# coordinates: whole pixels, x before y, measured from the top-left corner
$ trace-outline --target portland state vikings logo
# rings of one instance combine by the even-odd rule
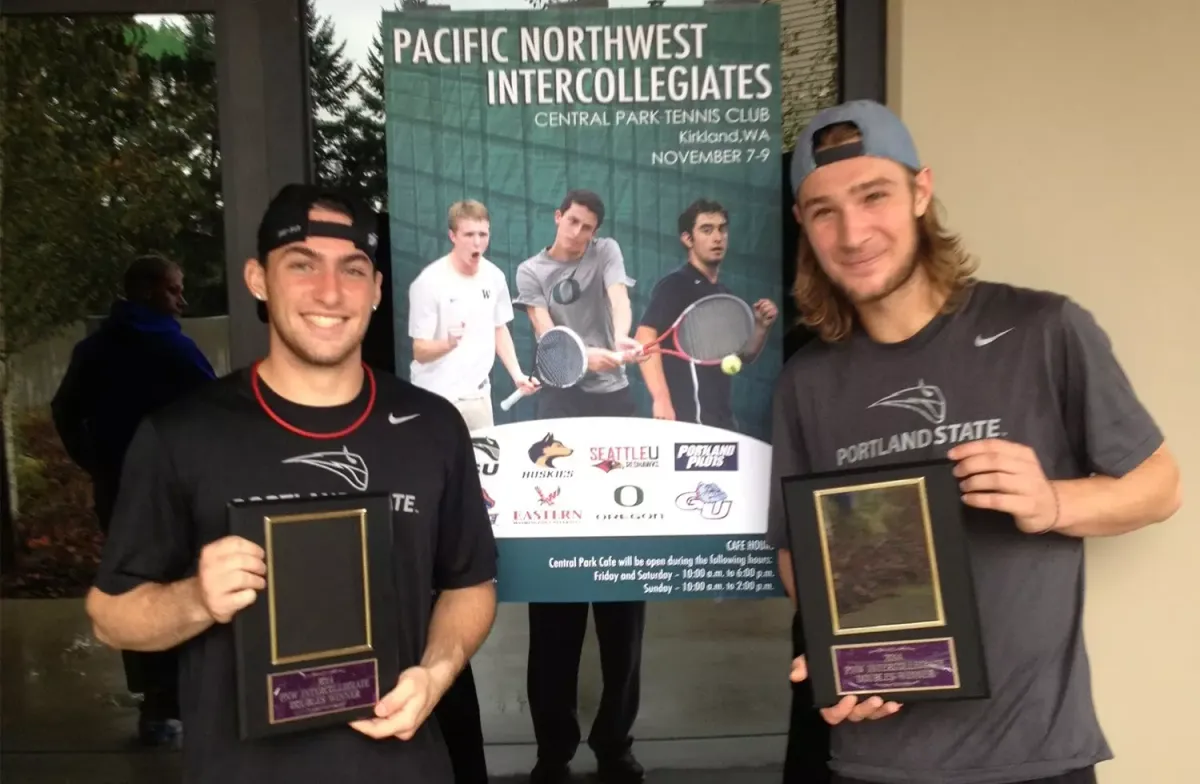
[[[339,451],[331,451],[319,452],[289,458],[281,461],[286,464],[303,464],[323,469],[342,477],[357,491],[366,491],[369,483],[369,471],[364,459],[360,455],[350,452],[346,447]]]
[[[942,424],[946,420],[947,408],[946,399],[938,386],[926,384],[921,379],[917,385],[897,391],[869,405],[868,408],[885,407],[899,408],[916,413],[934,425]]]

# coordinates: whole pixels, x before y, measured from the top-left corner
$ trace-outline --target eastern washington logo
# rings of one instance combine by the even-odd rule
[[[868,405],[867,409],[899,410],[918,417],[928,425],[919,428],[903,431],[838,448],[836,454],[837,465],[842,466],[904,452],[932,447],[948,447],[958,443],[986,438],[1005,438],[1000,417],[960,422],[949,421],[949,406],[942,389],[921,379],[915,385],[903,388],[885,396]]]
[[[738,444],[734,442],[722,443],[676,443],[674,459],[676,471],[735,471],[738,467]]]
[[[580,522],[583,518],[582,510],[566,508],[554,508],[560,499],[561,493],[561,486],[550,487],[539,485],[534,488],[537,500],[536,508],[524,510],[514,510],[512,514],[512,521],[516,524],[565,523]]]
[[[595,467],[606,473],[619,469],[652,468],[657,468],[659,464],[660,447],[656,446],[614,446],[592,447],[589,452],[589,462]]]
[[[527,479],[564,479],[569,478],[575,474],[573,470],[559,467],[559,462],[572,455],[574,450],[554,437],[553,433],[547,433],[543,438],[531,445],[528,451],[529,460],[538,468],[523,472],[521,477]]]
[[[716,520],[723,519],[728,516],[732,505],[725,492],[715,483],[702,483],[698,484],[695,490],[680,494],[676,499],[676,506],[683,511],[699,512],[700,516],[707,520]]]
[[[481,475],[494,476],[498,470],[498,462],[500,458],[500,449],[497,440],[493,437],[472,437],[472,443],[476,456],[477,470]]]

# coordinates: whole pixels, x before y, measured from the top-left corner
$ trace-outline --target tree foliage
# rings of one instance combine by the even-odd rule
[[[123,266],[137,253],[160,252],[179,259],[200,291],[220,291],[205,300],[210,307],[224,307],[222,272],[219,167],[210,25],[195,21],[186,29],[159,32],[153,52],[143,48],[146,39],[132,19],[106,16],[9,18],[3,21],[4,92],[0,147],[4,162],[3,210],[0,214],[0,291],[4,315],[4,357],[10,357],[66,325],[105,308],[117,291]],[[177,37],[180,55],[163,45],[163,35]]]

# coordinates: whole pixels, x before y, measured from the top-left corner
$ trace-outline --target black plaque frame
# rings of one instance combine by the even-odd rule
[[[254,603],[234,616],[239,730],[242,740],[285,734],[372,717],[377,701],[397,684],[400,669],[397,588],[395,583],[391,496],[373,493],[304,499],[237,502],[228,505],[230,533],[257,543],[266,552],[267,586]],[[362,608],[347,608],[341,603],[315,602],[307,606],[329,618],[329,625],[363,631],[349,643],[297,652],[297,639],[307,632],[281,633],[279,624],[297,620],[294,602],[287,613],[288,601],[278,586],[301,583],[309,590],[321,591],[337,583],[340,590],[361,589]],[[283,537],[307,530],[295,526],[324,522],[343,527],[348,540],[341,543],[354,557],[353,571],[330,580],[321,578],[321,564],[329,555],[312,544],[317,540],[294,539],[290,547],[280,545]],[[304,623],[311,635],[311,616]]]
[[[964,507],[958,482],[949,460],[934,460],[872,468],[857,468],[781,479],[799,610],[806,644],[806,661],[817,707],[834,706],[848,694],[864,700],[873,695],[901,702],[978,699],[990,697],[973,576],[966,540]],[[921,505],[923,536],[930,561],[932,598],[926,618],[857,626],[844,624],[844,614],[839,610],[823,503],[824,496],[900,486],[912,487]]]

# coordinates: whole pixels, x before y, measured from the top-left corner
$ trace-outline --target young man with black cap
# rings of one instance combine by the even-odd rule
[[[729,218],[727,209],[718,202],[699,198],[688,206],[678,218],[679,239],[687,251],[687,261],[663,277],[654,285],[650,300],[638,326],[635,338],[640,344],[648,344],[668,330],[689,306],[708,295],[732,293],[718,278],[728,249]],[[686,421],[731,430],[737,430],[732,401],[732,378],[717,366],[700,367],[673,356],[652,354],[639,366],[652,399],[652,416],[658,419]],[[754,302],[755,330],[740,358],[745,362],[753,362],[758,358],[777,315],[777,305],[765,298]]]
[[[425,722],[438,700],[487,635],[495,613],[495,551],[490,524],[482,505],[469,434],[458,412],[447,400],[387,374],[375,375],[361,360],[361,340],[381,295],[373,214],[363,206],[310,186],[288,186],[270,203],[260,227],[258,257],[245,264],[246,286],[269,310],[270,347],[267,357],[144,419],[131,445],[101,566],[86,604],[99,639],[116,648],[153,651],[182,645],[181,701],[189,738],[184,751],[185,782],[232,784],[282,780],[294,784],[326,784],[396,780],[452,784],[451,764],[436,722]],[[264,590],[264,552],[253,543],[229,535],[225,512],[228,501],[273,496],[298,498],[347,492],[383,490],[392,494],[396,516],[394,529],[402,664],[400,680],[379,699],[375,718],[263,741],[238,740],[232,618]],[[441,592],[431,612],[430,595]]]
[[[769,542],[779,548],[780,572],[794,597],[789,535],[779,491],[781,476],[949,457],[960,482],[992,695],[988,699],[904,705],[849,696],[819,712],[832,729],[831,765],[837,782],[897,782],[1082,784],[1095,781],[1094,766],[1112,756],[1094,709],[1083,632],[1084,538],[1124,534],[1170,517],[1180,505],[1179,472],[1157,425],[1139,401],[1103,332],[1089,312],[1064,295],[977,280],[961,244],[939,223],[930,170],[922,165],[907,129],[891,111],[876,102],[855,101],[821,112],[797,142],[792,173],[796,218],[803,230],[794,292],[800,314],[819,335],[789,360],[778,382],[775,403]],[[791,681],[807,679],[806,657],[794,660]]]

